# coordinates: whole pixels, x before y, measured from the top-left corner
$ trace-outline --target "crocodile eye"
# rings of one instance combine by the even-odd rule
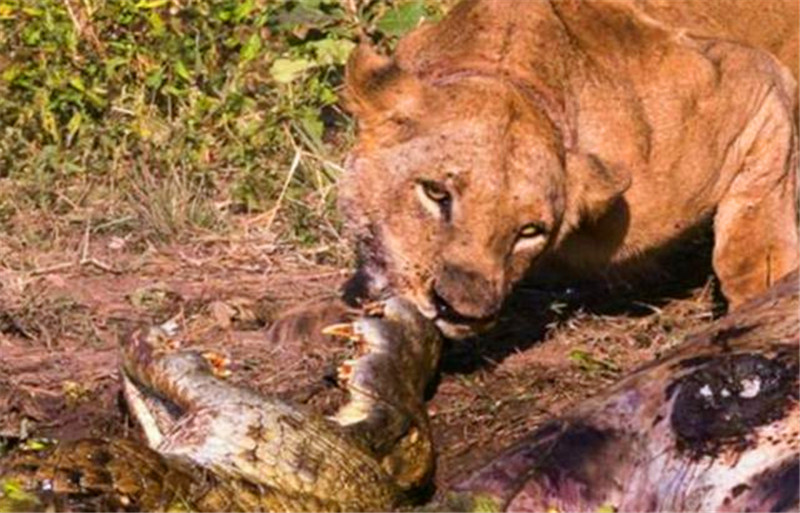
[[[537,237],[546,233],[546,227],[541,223],[529,223],[524,226],[519,230],[518,235],[519,238],[530,238]]]
[[[420,183],[426,196],[433,201],[440,204],[448,203],[450,200],[450,194],[442,185],[431,181],[424,181]]]

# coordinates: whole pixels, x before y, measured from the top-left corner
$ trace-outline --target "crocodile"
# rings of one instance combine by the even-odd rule
[[[21,451],[0,464],[5,488],[15,491],[0,499],[0,510],[157,510],[188,509],[206,511],[300,511],[377,510],[394,508],[429,481],[435,464],[429,426],[424,407],[424,390],[435,373],[443,340],[433,326],[419,316],[411,306],[399,299],[390,299],[354,322],[331,327],[329,331],[352,340],[356,358],[339,365],[339,380],[349,393],[349,401],[330,419],[307,409],[230,384],[221,378],[221,362],[212,355],[179,349],[180,341],[163,327],[143,328],[121,338],[121,374],[123,393],[129,410],[141,428],[147,446],[132,440],[85,440],[57,445],[52,451]]]
[[[425,510],[501,511],[797,511],[800,445],[798,273],[794,273],[757,299],[688,338],[671,353],[638,369],[615,385],[542,426],[447,490],[438,493],[431,504],[420,506],[434,471],[435,457],[425,406],[425,390],[435,378],[443,341],[434,326],[398,297],[373,306],[353,321],[331,327],[328,332],[352,340],[355,354],[339,367],[339,379],[350,399],[332,418],[226,382],[220,362],[207,355],[178,348],[175,338],[161,328],[143,329],[123,339],[121,376],[126,403],[140,426],[144,440],[82,440],[39,451],[17,450],[0,462],[0,510],[148,510],[283,511],[388,510],[422,506]]]

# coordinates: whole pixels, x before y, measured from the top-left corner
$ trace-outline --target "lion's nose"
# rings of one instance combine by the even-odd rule
[[[469,323],[489,320],[496,316],[500,308],[502,301],[501,295],[497,292],[498,288],[477,272],[452,265],[445,265],[434,285],[432,292],[432,298],[437,311],[437,316],[441,319],[457,323]]]

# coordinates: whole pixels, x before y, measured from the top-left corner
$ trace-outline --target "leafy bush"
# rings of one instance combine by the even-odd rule
[[[307,230],[324,224],[335,234],[335,216],[331,216],[339,158],[352,138],[353,125],[339,107],[337,89],[342,79],[342,67],[359,34],[366,34],[374,43],[390,48],[398,37],[415,27],[422,19],[439,16],[443,8],[435,1],[273,0],[0,0],[0,220],[9,226],[31,212],[46,212],[78,219],[91,214],[94,222],[169,240],[191,228],[220,229],[231,214],[257,211],[296,240],[314,243],[325,230]],[[166,208],[164,201],[191,201],[192,208]]]

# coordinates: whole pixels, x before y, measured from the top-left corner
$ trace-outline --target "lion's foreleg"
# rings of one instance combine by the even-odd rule
[[[757,295],[796,267],[800,263],[797,220],[797,133],[794,123],[791,102],[778,86],[768,92],[756,113],[732,147],[733,158],[741,161],[740,171],[719,203],[714,221],[715,243],[713,258],[714,269],[721,283],[722,290],[733,310],[748,299]]]

